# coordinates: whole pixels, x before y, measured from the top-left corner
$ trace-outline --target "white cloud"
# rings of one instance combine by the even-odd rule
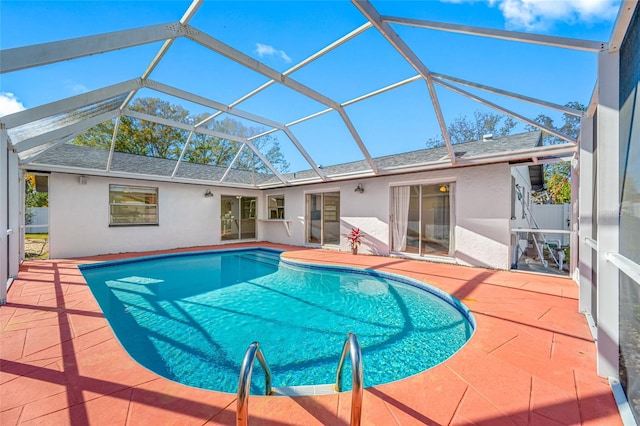
[[[490,4],[497,4],[507,22],[507,27],[516,28],[523,28],[529,30],[548,28],[554,21],[576,22],[591,22],[615,18],[618,8],[618,1],[614,0],[490,0]]]
[[[256,52],[259,56],[259,57],[275,55],[280,57],[287,63],[291,63],[291,58],[282,50],[277,50],[271,46],[259,43],[256,43]]]
[[[507,28],[512,29],[541,30],[549,27],[558,21],[562,21],[571,23],[584,22],[588,23],[614,19],[619,8],[620,0],[486,0],[490,6],[497,6],[505,18]],[[440,0],[449,3],[475,2],[479,0]]]
[[[24,105],[18,100],[14,94],[9,92],[2,92],[0,95],[0,116],[8,115],[17,112],[21,111],[25,109]]]
[[[65,87],[74,94],[79,94],[84,93],[88,91],[87,87],[80,83],[77,83],[70,80],[66,80],[65,83]]]

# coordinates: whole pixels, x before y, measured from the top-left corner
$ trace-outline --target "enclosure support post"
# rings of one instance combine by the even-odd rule
[[[620,203],[619,146],[619,52],[601,52],[598,57],[598,92],[597,125],[597,239],[598,246],[597,265],[598,270],[597,293],[597,371],[600,376],[619,378],[619,270],[607,260],[607,253],[619,253],[619,211]]]
[[[594,239],[593,230],[593,193],[595,189],[593,153],[594,152],[593,127],[594,117],[583,117],[581,121],[581,127],[578,176],[577,182],[572,180],[572,188],[577,185],[579,194],[578,199],[578,244],[572,248],[572,252],[576,249],[578,250],[579,292],[579,311],[593,315],[592,309],[593,267],[592,262],[593,250],[587,243],[586,238]]]
[[[8,214],[9,208],[8,185],[9,168],[8,165],[8,135],[4,123],[0,122],[0,305],[5,304],[7,299],[7,288],[9,276],[9,243],[8,245],[9,231]]]
[[[569,221],[571,234],[570,235],[569,245],[570,249],[569,264],[569,276],[575,278],[579,275],[578,266],[578,197],[579,191],[578,162],[578,158],[571,159],[571,195]]]
[[[11,229],[11,233],[8,237],[8,271],[9,279],[17,278],[20,261],[20,238],[21,234],[20,229],[20,218],[19,214],[20,210],[20,185],[18,159],[18,155],[12,151],[8,151],[8,209],[8,228]]]

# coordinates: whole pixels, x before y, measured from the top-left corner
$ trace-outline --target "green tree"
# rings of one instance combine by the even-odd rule
[[[34,213],[32,208],[37,207],[48,207],[48,192],[38,192],[36,188],[36,180],[34,175],[28,174],[25,177],[25,224],[31,224],[32,222]]]
[[[228,166],[236,155],[243,143],[199,133],[193,135],[184,157],[185,161],[224,166]],[[279,172],[288,172],[289,165],[281,151],[278,140],[270,135],[266,135],[250,141]],[[254,136],[265,130],[258,127],[246,127],[241,122],[228,118],[218,121],[207,122],[203,127],[222,133],[247,138]],[[247,145],[241,152],[233,167],[239,169],[270,173],[268,168]],[[195,123],[201,122],[207,115],[195,116]]]
[[[476,111],[471,119],[465,116],[459,116],[449,124],[447,128],[452,144],[480,140],[486,134],[491,134],[495,137],[502,137],[510,134],[517,124],[513,118],[495,113]],[[533,196],[538,200],[547,199],[556,204],[570,203],[571,195],[571,168],[569,162],[560,162],[544,166],[545,189]],[[533,120],[544,126],[555,130],[577,140],[580,132],[580,117],[564,113],[560,125],[556,125],[552,118],[544,114],[540,114]],[[563,139],[543,131],[542,136],[542,145],[549,145],[565,143]],[[427,148],[431,148],[445,145],[441,137],[431,138],[427,143]],[[577,110],[584,111],[586,106],[574,101],[565,105]],[[528,131],[539,130],[533,126],[526,126]]]
[[[126,141],[138,150],[137,154],[155,157],[177,159],[189,133],[185,130],[148,121],[141,120],[129,117],[123,117],[118,132],[118,136],[122,135]],[[156,98],[139,98],[131,105],[130,109],[139,112],[179,122],[190,124],[189,112],[180,106],[174,105]]]
[[[189,132],[181,129],[135,118],[123,116],[120,121],[114,147],[115,151],[163,158],[178,159],[187,140]],[[243,143],[195,132],[192,137],[183,159],[189,162],[223,166],[228,166]],[[192,115],[184,108],[156,98],[138,98],[131,104],[130,109],[139,112],[192,125],[198,124],[208,117],[208,114]],[[113,138],[114,122],[106,122],[94,127],[73,140],[73,144],[109,149]],[[288,171],[289,164],[285,159],[280,149],[279,141],[272,136],[268,135],[251,141],[256,147],[273,165],[280,172]],[[210,120],[201,127],[247,139],[265,130],[258,127],[247,127],[237,120],[226,118],[222,120]],[[234,164],[234,168],[259,172],[271,172],[248,147],[243,149],[242,153]]]
[[[36,190],[35,175],[25,175],[25,204],[27,208],[34,207],[48,207],[48,192],[39,192]]]
[[[82,134],[74,138],[71,142],[76,145],[95,147],[105,149],[110,149],[112,137],[114,127],[114,123],[112,121],[108,121],[99,124],[91,128]]]
[[[123,152],[156,157],[177,159],[180,152],[180,147],[186,140],[186,135],[184,130],[134,118],[123,116],[120,121],[114,149],[119,152]],[[182,107],[173,105],[157,98],[138,98],[130,106],[131,110],[181,122],[188,122],[189,112]],[[90,146],[106,149],[110,149],[114,127],[114,122],[105,122],[96,126],[74,139],[72,143],[79,145]]]
[[[512,117],[490,112],[485,112],[476,110],[471,119],[464,116],[459,116],[448,124],[447,129],[452,144],[468,142],[482,139],[484,135],[491,134],[495,137],[502,137],[508,135],[516,125],[516,121]],[[427,140],[427,148],[431,148],[440,146],[444,146],[444,141],[441,135]]]
[[[557,126],[552,118],[544,114],[540,114],[533,120],[536,122],[544,126],[559,132],[574,139],[578,139],[580,132],[580,127],[581,117],[564,113],[562,116],[562,121],[561,125]],[[543,145],[551,145],[565,143],[567,141],[543,131],[542,136],[542,141]],[[565,106],[581,111],[585,111],[586,107],[581,103],[574,101],[566,104]],[[527,126],[527,130],[538,130],[535,126]]]
[[[548,196],[542,198],[549,198],[553,204],[562,204],[571,202],[571,166],[569,162],[559,162],[545,165],[544,170],[545,190]],[[564,113],[561,124],[557,126],[552,118],[544,114],[540,114],[533,120],[540,124],[559,132],[574,139],[578,139],[580,132],[580,117]],[[542,145],[548,145],[566,143],[566,141],[558,137],[543,131],[542,136]],[[566,104],[566,106],[578,110],[583,111],[587,108],[578,102],[573,101]],[[537,128],[528,125],[528,129],[533,130]],[[540,197],[541,193],[535,196]]]
[[[544,169],[545,189],[548,194],[550,199],[553,204],[561,204],[570,203],[571,199],[571,166],[569,161],[547,164]]]

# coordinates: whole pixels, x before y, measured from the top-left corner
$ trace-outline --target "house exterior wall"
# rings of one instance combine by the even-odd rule
[[[528,218],[529,212],[525,205],[532,207],[531,196],[531,183],[528,166],[516,166],[511,168],[511,172],[516,184],[520,186],[520,192],[523,198],[522,200],[518,199],[518,191],[515,191],[514,198],[514,214],[511,219],[511,225],[512,229],[519,228],[532,228]]]
[[[509,252],[510,240],[509,225],[511,210],[510,205],[511,181],[510,168],[508,164],[499,164],[461,170],[456,185],[457,194],[456,201],[456,224],[455,257],[458,263],[473,266],[480,266],[501,269],[509,269]]]
[[[359,228],[366,234],[359,252],[365,254],[389,255],[389,220],[391,187],[398,185],[413,185],[455,182],[454,197],[454,260],[460,264],[505,269],[509,267],[509,237],[511,174],[507,163],[473,167],[283,188],[264,191],[89,176],[86,184],[80,184],[78,175],[52,173],[50,181],[50,254],[52,258],[75,257],[108,253],[129,252],[220,244],[220,195],[254,196],[258,198],[258,224],[257,240],[301,246],[305,245],[305,197],[307,193],[340,192],[340,234],[348,233],[353,226]],[[109,227],[109,184],[158,187],[159,226],[137,226]],[[285,194],[285,220],[289,222],[267,220],[267,195]],[[341,238],[340,250],[349,251],[349,245],[345,238]],[[358,183],[362,183],[366,191],[361,194],[353,191]],[[205,199],[204,192],[209,187],[215,196]],[[284,224],[289,223],[290,235]]]
[[[492,165],[364,179],[353,181],[321,184],[265,191],[265,195],[285,194],[285,219],[291,221],[291,236],[287,234],[286,229],[281,222],[263,221],[262,239],[273,242],[297,245],[305,245],[305,193],[340,191],[341,198],[341,234],[348,233],[353,226],[359,228],[366,234],[358,253],[389,255],[390,233],[389,227],[390,197],[391,187],[401,184],[419,185],[455,182],[454,207],[456,224],[454,231],[455,261],[461,264],[473,266],[482,266],[500,269],[509,269],[509,224],[511,212],[511,182],[510,167],[506,164]],[[366,191],[361,194],[353,191],[358,183],[362,183]],[[348,241],[343,238],[339,250],[349,251]]]
[[[209,198],[203,197],[207,186],[169,183],[151,181],[88,176],[86,184],[80,184],[78,175],[51,173],[49,194],[50,218],[50,257],[55,258],[75,257],[101,254],[165,249],[216,244],[220,243],[220,194],[237,194],[257,196],[259,192],[222,188],[211,188],[216,196]],[[109,226],[109,184],[158,187],[159,226]]]
[[[530,212],[526,206],[532,207],[531,196],[531,183],[529,171],[529,166],[515,166],[511,168],[512,181],[510,191],[512,200],[510,225],[512,230],[519,228],[536,228],[530,221],[531,216]],[[528,244],[528,234],[521,232],[515,232],[511,234],[511,264],[516,263],[525,252]],[[514,187],[514,183],[519,186],[519,190]],[[519,194],[522,199],[518,198]]]

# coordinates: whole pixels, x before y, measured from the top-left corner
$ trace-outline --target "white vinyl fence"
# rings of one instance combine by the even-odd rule
[[[31,217],[29,223],[25,225],[25,234],[34,233],[48,233],[49,207],[32,207],[26,209],[31,213]]]
[[[533,204],[531,207],[531,212],[537,224],[539,229],[570,230],[570,204]],[[554,241],[560,241],[560,245],[565,246],[569,245],[570,235],[568,234],[544,234],[545,239],[549,242]]]

